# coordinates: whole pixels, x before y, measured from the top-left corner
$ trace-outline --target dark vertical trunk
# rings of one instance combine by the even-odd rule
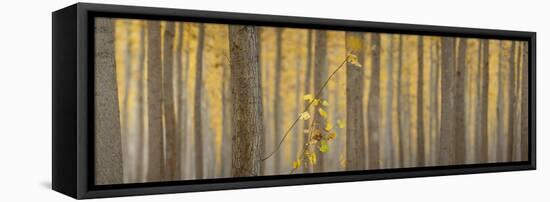
[[[529,86],[528,88],[529,82],[529,54],[528,56],[529,47],[526,42],[523,42],[521,57],[522,61],[521,66],[522,75],[521,86],[521,118],[522,122],[521,127],[521,161],[527,161],[529,157],[529,101],[530,103],[529,96]]]
[[[304,94],[313,94],[313,92],[311,92],[311,88],[312,64],[312,54],[313,36],[313,32],[312,30],[308,30],[307,39],[307,49],[305,79],[304,90]],[[303,147],[309,141],[307,135],[303,135]],[[305,173],[310,172],[310,168],[306,166],[302,166],[302,171]],[[304,131],[309,128],[308,124],[303,124],[303,130],[301,131]],[[307,105],[305,102],[304,106],[304,110],[306,109]],[[307,160],[301,164],[306,165]]]
[[[402,64],[403,58],[402,50],[403,52],[403,36],[400,34],[398,38],[398,53],[397,76],[397,98],[396,96],[397,102],[397,125],[398,125],[396,133],[399,135],[398,142],[399,151],[398,160],[399,164],[395,167],[404,167],[405,165],[404,161],[405,157],[405,149],[404,138],[408,138],[405,134],[405,129],[403,123],[404,115],[403,110],[405,103],[402,97],[402,88],[403,76],[402,72],[403,66]]]
[[[363,111],[357,109],[363,109],[364,79],[364,68],[348,62],[346,69],[346,118],[347,122],[346,133],[347,134],[346,141],[346,170],[365,170],[365,156],[364,125]],[[360,32],[346,32],[346,50],[357,56],[358,62],[359,64],[363,64],[364,58],[364,50],[363,45],[364,33]]]
[[[389,42],[387,52],[387,59],[386,66],[387,74],[387,96],[385,114],[385,134],[383,143],[386,157],[384,161],[385,163],[385,168],[393,168],[393,156],[394,152],[393,143],[393,127],[392,123],[393,99],[393,35],[389,34]]]
[[[172,180],[179,179],[179,158],[180,150],[179,145],[180,141],[179,137],[176,133],[175,126],[176,128],[175,116],[173,76],[173,50],[175,34],[175,26],[174,22],[167,22],[164,30],[163,63],[163,75],[162,79],[163,91],[163,111],[165,124],[166,154],[166,165],[167,163],[165,180]]]
[[[115,59],[114,40],[114,22],[108,18],[96,18],[95,21],[95,72],[95,118],[95,183],[96,185],[109,184],[118,184],[123,183],[122,152],[121,133],[120,129],[118,92],[117,91]]]
[[[443,37],[442,42],[442,77],[441,86],[442,98],[441,121],[439,153],[439,165],[450,165],[455,164],[456,149],[455,126],[455,106],[455,87],[454,83],[455,63],[455,39],[450,37]]]
[[[465,100],[466,78],[466,70],[467,66],[466,61],[467,39],[463,38],[460,38],[459,41],[458,65],[455,69],[454,81],[455,81],[455,114],[455,137],[456,150],[455,155],[456,164],[462,164],[466,163],[466,128],[469,126],[466,123],[466,109]]]
[[[516,106],[517,102],[516,99],[517,95],[516,90],[515,61],[516,50],[515,49],[515,42],[512,42],[510,49],[509,61],[509,65],[508,94],[510,102],[508,108],[509,106],[508,115],[509,113],[508,122],[508,142],[506,150],[507,154],[507,158],[506,161],[512,161],[514,156],[514,150],[515,152],[514,146],[516,141],[514,141],[516,136],[515,133],[515,126],[517,125],[516,112]]]
[[[147,76],[148,120],[149,139],[148,142],[149,146],[148,151],[148,182],[159,181],[163,179],[165,167],[163,140],[162,108],[163,99],[161,94],[162,92],[162,79],[161,52],[161,29],[159,21],[147,21],[148,32],[147,33],[148,48],[147,55]]]
[[[177,110],[177,116],[176,135],[179,140],[177,143],[178,148],[177,156],[178,162],[175,169],[179,176],[175,176],[175,179],[183,179],[184,175],[183,174],[182,166],[185,162],[185,156],[186,136],[188,135],[186,131],[187,119],[187,91],[186,80],[184,80],[183,75],[185,67],[183,63],[183,54],[182,50],[184,41],[184,25],[181,21],[179,29],[179,38],[178,45],[176,49],[176,57],[175,61],[176,63],[175,67],[177,71],[176,79],[177,81],[177,100],[178,105]]]
[[[496,128],[497,146],[497,161],[502,163],[505,159],[505,149],[504,118],[504,94],[503,96],[504,86],[503,84],[504,80],[504,69],[503,65],[504,61],[504,56],[503,52],[504,48],[504,42],[499,41],[499,49],[498,81],[497,104],[497,124]]]
[[[197,180],[203,178],[203,144],[202,113],[201,108],[202,98],[202,78],[203,60],[204,38],[204,24],[199,24],[198,39],[198,44],[196,58],[195,94],[194,97],[194,128],[195,132],[194,137],[195,153],[194,157],[195,161],[195,176]]]
[[[230,55],[231,65],[231,82],[233,110],[232,167],[232,177],[251,176],[255,176],[260,174],[261,151],[260,146],[261,137],[264,133],[261,91],[261,87],[259,75],[259,69],[257,53],[257,36],[255,27],[251,26],[229,25],[229,32]]]
[[[481,91],[481,105],[480,103],[481,108],[480,112],[481,114],[481,118],[480,122],[481,128],[481,151],[479,155],[479,163],[488,163],[488,99],[489,77],[489,41],[486,39],[482,40],[483,54],[482,53],[483,62],[481,75],[482,77],[481,82],[482,80]]]
[[[424,119],[423,114],[424,110],[423,105],[423,98],[424,94],[423,93],[424,72],[423,47],[424,49],[423,40],[423,36],[418,36],[417,58],[418,66],[417,94],[417,137],[418,135],[417,144],[417,156],[418,166],[425,166],[425,142],[424,123]]]
[[[326,80],[328,76],[327,46],[327,35],[326,31],[317,30],[315,38],[315,56],[313,74],[313,88],[315,93],[318,93],[321,89],[323,84]],[[314,107],[313,128],[315,130],[324,130],[326,122],[325,118],[320,115],[319,109],[321,109],[322,105],[318,105]],[[314,166],[314,172],[324,172],[324,165],[326,154],[322,153],[319,153],[317,162]],[[327,100],[327,95],[326,90],[322,90],[317,99]]]
[[[441,83],[442,62],[441,51],[441,37],[437,42],[435,49],[436,55],[436,61],[435,84],[434,90],[435,96],[435,121],[434,125],[435,125],[434,149],[434,164],[438,164],[440,139],[441,123],[440,125],[441,119],[441,108],[440,110],[441,105],[440,101],[441,87],[440,89]]]
[[[429,160],[426,160],[427,165],[434,165],[435,156],[434,156],[436,152],[434,148],[435,148],[435,140],[434,136],[436,132],[436,127],[435,120],[438,118],[436,112],[437,103],[436,90],[437,92],[436,83],[437,83],[436,76],[436,69],[438,68],[436,64],[436,43],[433,38],[430,41],[430,61],[429,59],[430,64],[429,87],[430,91],[429,106],[429,117],[428,138],[430,138],[429,155]]]
[[[372,36],[371,43],[371,55],[372,59],[371,60],[372,64],[370,89],[369,94],[369,99],[367,108],[368,114],[368,147],[369,163],[368,169],[380,169],[379,158],[379,134],[380,102],[380,38],[380,34],[374,33],[370,35]]]
[[[231,145],[230,145],[232,134],[232,123],[231,125],[232,116],[231,89],[230,83],[231,75],[230,77],[231,70],[229,64],[227,65],[223,65],[222,76],[222,133],[223,131],[222,138],[222,166],[221,170],[222,174],[222,177],[231,177]]]
[[[281,76],[282,68],[281,64],[282,60],[282,28],[275,28],[275,41],[276,45],[275,60],[275,81],[274,104],[273,108],[274,114],[274,123],[273,128],[275,139],[274,143],[274,148],[277,148],[277,146],[282,137],[281,119],[282,119],[281,96],[280,92],[281,90]],[[281,161],[282,151],[284,150],[280,150],[274,154],[274,174],[280,174]]]

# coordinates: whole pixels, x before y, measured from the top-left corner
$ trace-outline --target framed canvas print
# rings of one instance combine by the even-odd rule
[[[535,108],[536,34],[532,32],[493,30],[279,16],[79,3],[53,12],[53,189],[75,198],[88,198],[325,183],[460,174],[528,170],[535,170]]]

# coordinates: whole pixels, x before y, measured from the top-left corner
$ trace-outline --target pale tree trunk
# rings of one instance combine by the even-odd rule
[[[436,90],[437,92],[436,83],[437,83],[436,76],[436,69],[438,68],[436,64],[436,43],[433,37],[430,41],[430,61],[429,59],[430,64],[429,87],[430,91],[429,106],[429,110],[430,114],[429,119],[429,126],[428,130],[429,138],[431,139],[430,144],[429,160],[425,161],[430,163],[426,165],[434,165],[435,153],[436,153],[435,149],[435,133],[437,133],[435,121],[438,118],[436,113],[437,103]]]
[[[274,121],[273,125],[274,129],[273,128],[275,138],[272,143],[274,144],[273,148],[277,148],[277,146],[282,137],[281,130],[282,132],[281,123],[282,116],[281,99],[281,93],[280,95],[281,87],[281,76],[282,68],[281,64],[282,50],[282,28],[275,28],[275,41],[276,45],[275,60],[275,81],[274,104],[273,108],[274,114]],[[274,155],[274,174],[280,174],[281,163],[281,157],[283,154],[283,149],[277,151]]]
[[[116,78],[116,74],[114,44],[114,22],[108,18],[96,18],[95,21],[95,83],[95,143],[95,185],[114,184],[119,184],[123,183],[122,153],[121,136],[118,103],[118,96]]]
[[[346,76],[346,118],[347,122],[346,133],[346,170],[365,170],[365,157],[364,122],[363,111],[359,109],[363,109],[364,85],[364,68],[351,63],[347,63]],[[363,45],[364,37],[364,33],[360,32],[346,32],[346,50],[357,56],[358,62],[359,64],[363,64],[364,58],[364,50]]]
[[[509,106],[508,115],[509,113],[508,124],[508,143],[506,148],[507,156],[506,161],[512,161],[514,156],[515,133],[515,126],[517,125],[518,121],[515,116],[516,112],[516,108],[517,102],[516,97],[518,96],[516,92],[516,87],[515,64],[515,57],[516,53],[515,46],[515,42],[512,42],[510,50],[509,61],[509,73],[508,86]]]
[[[255,176],[260,174],[261,156],[262,152],[260,148],[261,138],[264,132],[263,125],[263,119],[260,77],[257,50],[257,34],[254,26],[229,25],[229,36],[231,68],[231,82],[233,110],[232,166],[232,177]]]
[[[441,73],[442,69],[441,48],[441,40],[438,40],[435,49],[435,54],[437,58],[436,61],[435,82],[434,89],[435,97],[434,95],[435,103],[435,124],[434,122],[435,127],[434,131],[435,135],[434,140],[434,154],[433,158],[434,164],[438,164],[439,151],[440,131],[441,126],[440,122],[441,114],[440,105],[441,107],[439,96],[440,98],[441,90],[440,86],[441,84]]]
[[[321,89],[323,84],[326,80],[328,76],[327,46],[327,32],[323,30],[317,30],[315,38],[315,56],[313,74],[313,88],[315,93],[318,93]],[[314,130],[324,130],[326,122],[325,118],[320,115],[319,111],[322,105],[317,105],[314,108],[313,122]],[[318,158],[317,164],[314,165],[314,172],[323,172],[325,168],[324,167],[324,163],[327,155],[323,153],[319,153]],[[326,100],[327,96],[326,90],[323,90],[317,98],[319,99]]]
[[[398,163],[395,167],[405,167],[404,158],[405,160],[405,155],[408,151],[406,153],[405,148],[404,139],[409,137],[405,136],[404,120],[404,101],[402,97],[402,88],[403,76],[402,72],[403,66],[402,64],[403,56],[402,52],[403,48],[403,36],[400,34],[398,38],[398,53],[397,76],[397,90],[396,94],[397,104],[397,125],[398,125],[396,133],[399,135],[397,148],[398,146],[399,148]]]
[[[144,117],[145,113],[144,108],[145,108],[144,104],[145,92],[144,93],[145,85],[144,79],[145,63],[145,27],[143,22],[140,31],[140,44],[139,46],[140,50],[138,58],[138,66],[139,70],[137,76],[138,85],[137,90],[137,102],[138,108],[137,117],[138,133],[139,137],[137,139],[137,165],[136,169],[137,177],[137,182],[144,182],[144,168],[145,164],[144,160],[145,142],[145,124]]]
[[[203,60],[204,38],[204,24],[199,24],[198,39],[198,44],[196,58],[195,92],[194,99],[194,128],[195,132],[194,137],[195,153],[194,157],[195,171],[195,179],[203,179],[203,146],[202,113],[201,109],[202,95],[202,78]]]
[[[294,114],[297,115],[300,113],[302,100],[300,94],[301,96],[301,77],[302,75],[300,71],[301,67],[301,54],[297,54],[295,60],[294,58],[296,65],[295,88],[295,105]],[[291,141],[292,141],[292,147],[291,156],[300,155],[298,154],[299,144],[299,138],[303,133],[304,132],[300,130],[299,123],[297,123],[293,130],[294,134]]]
[[[163,74],[162,81],[163,89],[162,93],[163,101],[163,109],[165,129],[166,153],[166,165],[167,163],[165,180],[172,180],[179,179],[179,155],[180,151],[179,145],[180,141],[179,137],[176,133],[175,110],[174,102],[173,69],[173,50],[175,34],[175,26],[174,22],[167,22],[164,30],[163,53]]]
[[[384,165],[385,168],[389,168],[393,167],[393,137],[392,116],[393,106],[392,108],[393,102],[393,35],[388,35],[389,41],[387,52],[387,60],[386,64],[387,76],[386,74],[387,80],[387,96],[385,114],[385,135],[383,143],[385,152]]]
[[[481,117],[480,123],[481,127],[481,146],[480,144],[481,150],[479,156],[479,161],[477,162],[484,163],[488,163],[488,104],[489,72],[489,41],[486,39],[482,39],[482,54],[483,62],[481,75],[482,79],[481,78],[482,83],[481,88],[481,105],[480,103],[481,111],[480,109]]]
[[[231,79],[230,75],[231,71],[229,65],[223,65],[222,76],[222,129],[222,165],[222,177],[231,177],[231,145],[230,145],[232,134],[231,135],[232,130],[232,126],[231,122],[232,118],[231,112],[232,112],[231,94],[230,79]]]
[[[368,169],[380,169],[379,154],[379,138],[380,128],[379,124],[380,112],[380,44],[380,34],[374,32],[371,36],[371,58],[372,65],[371,76],[371,80],[369,94],[369,99],[367,108],[368,116],[368,154],[369,156]]]
[[[129,159],[131,155],[128,155],[133,151],[130,151],[130,147],[128,147],[128,143],[130,143],[131,138],[130,129],[129,125],[130,121],[129,97],[129,93],[131,89],[131,75],[132,67],[131,63],[132,58],[131,51],[131,45],[132,45],[130,37],[131,35],[131,24],[132,24],[130,20],[125,20],[126,42],[124,49],[124,67],[120,69],[124,74],[124,83],[122,87],[124,93],[121,99],[121,112],[120,116],[121,122],[120,127],[121,125],[122,143],[122,159]],[[131,165],[126,161],[123,165],[123,181],[135,181],[133,170]]]
[[[311,88],[312,64],[312,58],[313,50],[312,52],[313,38],[313,32],[312,30],[308,30],[307,37],[307,49],[305,79],[304,90],[304,94],[313,94],[313,92],[311,92]],[[310,172],[310,167],[304,166],[302,166],[302,173],[306,173]],[[303,142],[302,146],[306,146],[304,145],[309,141],[307,135],[303,135],[303,137],[302,142]],[[309,129],[309,124],[303,124],[303,128],[302,129],[301,134],[307,129]],[[301,164],[306,165],[307,161],[304,157],[304,162]],[[308,104],[306,102],[304,105],[304,110],[305,110]],[[312,110],[307,110],[310,111]]]
[[[466,70],[467,66],[466,61],[467,39],[463,38],[460,38],[459,41],[458,65],[455,69],[454,81],[455,83],[455,100],[454,98],[455,106],[455,130],[454,130],[456,138],[455,139],[456,148],[455,157],[456,164],[466,164],[466,128],[469,126],[466,123],[466,108],[465,101],[466,77]]]
[[[450,37],[443,37],[442,42],[442,73],[441,90],[442,94],[441,125],[439,152],[439,165],[450,165],[455,164],[455,150],[456,143],[454,122],[455,124],[455,103],[454,97],[455,89],[454,81],[455,45],[455,39]]]
[[[528,89],[529,81],[529,69],[528,71],[529,65],[529,60],[528,56],[529,46],[523,41],[523,46],[521,54],[522,61],[521,66],[522,70],[521,93],[521,118],[522,122],[521,127],[521,161],[525,161],[529,160],[529,100],[529,87]]]
[[[176,78],[177,82],[177,104],[178,102],[176,121],[177,119],[176,131],[176,135],[179,140],[177,143],[178,148],[177,157],[178,161],[176,165],[176,173],[179,173],[179,176],[175,176],[176,179],[184,179],[183,171],[182,166],[185,162],[185,156],[186,136],[188,135],[186,131],[187,119],[187,91],[186,80],[183,79],[184,66],[183,61],[183,54],[182,50],[184,41],[184,23],[180,21],[179,26],[179,37],[178,44],[176,50],[175,67],[177,71]]]
[[[148,141],[149,146],[148,151],[148,173],[147,181],[151,182],[163,180],[165,167],[163,140],[162,108],[162,85],[161,46],[160,21],[147,21],[147,41],[148,46],[147,63],[147,81],[148,125],[149,134]]]
[[[424,74],[424,63],[423,56],[424,56],[423,52],[424,47],[423,36],[418,36],[417,58],[418,66],[417,92],[417,137],[418,135],[417,144],[417,160],[418,166],[425,166],[425,143],[424,122],[424,118],[423,114],[424,110],[423,106],[423,102]]]
[[[504,47],[504,43],[501,41],[499,41],[499,50],[498,81],[497,104],[497,126],[496,130],[497,144],[497,161],[502,163],[505,159],[505,148],[504,119],[504,99],[503,90],[504,70],[503,66],[504,58],[503,53]]]
[[[476,138],[475,140],[476,144],[475,157],[474,155],[475,161],[476,163],[480,163],[481,145],[482,128],[481,123],[481,93],[482,79],[483,55],[483,45],[481,40],[478,40],[478,52],[477,77],[476,86],[475,107],[476,112],[475,113],[475,118],[474,122],[476,127]]]

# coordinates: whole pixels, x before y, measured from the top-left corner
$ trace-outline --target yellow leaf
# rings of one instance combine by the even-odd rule
[[[345,127],[345,123],[341,120],[337,120],[337,124],[340,129],[341,127],[341,129]]]
[[[309,162],[311,165],[315,165],[317,161],[316,155],[315,152],[313,152],[308,156],[309,158]]]
[[[331,123],[327,123],[325,127],[326,132],[327,131],[330,131],[333,127]]]
[[[361,67],[363,66],[359,63],[358,58],[357,56],[353,54],[349,54],[347,61],[349,63],[357,67]]]
[[[312,103],[314,105],[312,106],[316,106],[319,105],[320,101],[319,99],[314,99]]]
[[[301,163],[299,160],[295,160],[293,163],[293,168],[296,169],[300,167]]]
[[[311,117],[309,113],[310,112],[305,111],[307,112],[304,112],[299,114],[299,118],[302,120],[307,120]]]
[[[312,102],[310,101],[314,100],[314,98],[312,94],[307,94],[305,95],[304,96],[304,100],[308,102]]]
[[[321,141],[321,145],[319,149],[322,153],[324,153],[328,152],[329,148],[327,142],[328,141],[323,141],[325,140]]]
[[[327,118],[328,115],[326,111],[321,108],[319,108],[319,111],[318,109],[320,115],[324,118]]]
[[[336,137],[336,133],[334,132],[333,132],[329,134],[327,138],[329,139],[327,140],[331,140],[335,138]]]
[[[326,106],[330,105],[329,104],[327,100],[323,100],[322,103],[322,105],[326,107]]]

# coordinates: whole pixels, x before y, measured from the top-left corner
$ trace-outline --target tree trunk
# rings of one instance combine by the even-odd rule
[[[530,103],[529,96],[529,87],[528,89],[529,83],[529,54],[528,56],[529,47],[526,42],[523,42],[522,55],[522,65],[521,96],[521,118],[522,122],[521,127],[521,161],[525,161],[529,160],[529,101]]]
[[[194,136],[195,154],[195,175],[196,179],[203,179],[203,142],[202,140],[203,136],[202,123],[202,113],[201,109],[202,95],[202,75],[204,40],[204,24],[199,24],[198,39],[198,44],[196,58],[195,94],[194,97],[194,128],[195,132]]]
[[[380,169],[379,156],[379,134],[380,102],[380,38],[380,34],[374,33],[370,35],[372,37],[371,41],[372,59],[371,81],[369,93],[369,99],[367,108],[368,114],[368,143],[369,165],[368,169]]]
[[[124,73],[124,83],[122,87],[124,93],[121,99],[121,109],[120,116],[121,122],[120,127],[121,125],[122,143],[122,158],[126,159],[130,158],[130,153],[132,152],[128,146],[130,142],[130,136],[133,134],[130,134],[130,128],[129,124],[131,115],[130,116],[129,101],[129,95],[131,88],[132,57],[131,52],[131,45],[132,45],[130,37],[131,33],[130,29],[132,24],[130,20],[124,20],[125,32],[126,42],[124,48],[124,67],[119,69]],[[134,181],[134,175],[133,171],[128,163],[124,163],[123,166],[123,173],[125,173],[123,177],[123,181]]]
[[[137,139],[137,166],[136,170],[137,176],[137,182],[143,182],[146,180],[143,178],[144,174],[145,158],[144,154],[145,148],[145,125],[144,116],[145,114],[144,107],[145,101],[144,103],[145,93],[144,91],[145,87],[144,77],[145,65],[145,34],[146,30],[145,28],[145,24],[142,24],[140,32],[140,50],[138,60],[138,68],[139,68],[137,80],[138,81],[137,94],[137,103],[138,107],[137,118],[137,124],[139,128],[138,133],[139,137]]]
[[[282,50],[282,28],[275,28],[275,41],[276,45],[275,60],[275,81],[274,104],[273,108],[274,114],[274,123],[273,128],[275,139],[273,148],[277,148],[277,146],[282,137],[281,119],[282,119],[281,96],[280,92],[281,90],[281,76],[282,68],[281,64],[282,58],[281,60]],[[281,157],[283,154],[283,150],[281,149],[274,154],[274,174],[280,174],[281,161]]]
[[[418,36],[417,58],[418,66],[417,92],[417,137],[418,135],[417,144],[417,156],[418,166],[425,166],[425,135],[424,131],[423,102],[423,95],[424,70],[423,50],[424,46],[423,41],[423,36]]]
[[[427,137],[431,139],[430,144],[429,160],[429,164],[427,159],[427,165],[435,165],[434,164],[435,156],[434,156],[436,152],[434,148],[436,146],[435,142],[436,142],[434,137],[437,132],[435,123],[437,118],[436,110],[437,106],[437,97],[436,90],[437,92],[436,84],[438,80],[436,78],[436,70],[438,67],[436,64],[436,43],[433,37],[430,41],[430,58],[429,63],[430,61],[429,90],[430,88],[429,109],[430,113],[429,120],[428,134],[430,135]]]
[[[346,78],[346,118],[347,122],[346,133],[346,170],[365,170],[365,159],[364,122],[363,111],[358,109],[363,109],[364,79],[364,68],[351,63],[347,63]],[[364,32],[346,32],[346,50],[357,56],[358,64],[363,64],[364,58],[364,50],[363,46],[364,36]]]
[[[313,74],[313,87],[315,93],[319,92],[322,87],[323,83],[327,80],[328,74],[327,48],[327,35],[326,31],[322,30],[317,30],[315,40],[315,56]],[[326,122],[325,118],[320,115],[319,111],[322,105],[318,105],[314,107],[314,113],[313,122],[314,130],[324,130]],[[324,163],[327,155],[323,153],[319,153],[317,162],[314,166],[314,172],[324,172]],[[326,90],[323,90],[317,98],[319,99],[326,100],[327,96]]]
[[[466,78],[466,74],[465,72],[467,68],[466,59],[467,43],[467,39],[463,38],[459,38],[459,42],[458,65],[455,69],[455,74],[454,78],[455,86],[455,100],[454,98],[455,106],[455,130],[454,130],[456,138],[455,137],[456,150],[455,155],[456,164],[466,164],[466,128],[468,128],[468,124],[466,122],[466,109],[465,100]]]
[[[503,66],[504,56],[503,57],[504,43],[501,41],[499,41],[499,50],[498,81],[497,104],[497,126],[496,130],[497,144],[497,161],[502,163],[505,159],[505,148],[504,119],[504,99],[503,90],[504,70]]]
[[[179,32],[179,36],[178,45],[176,49],[176,63],[175,67],[177,70],[176,81],[177,79],[177,101],[178,105],[176,118],[177,122],[176,129],[176,135],[179,140],[177,143],[178,149],[177,155],[178,163],[175,168],[180,176],[174,176],[178,179],[185,179],[183,173],[182,164],[185,164],[185,154],[186,138],[187,134],[186,130],[187,120],[187,89],[186,80],[184,80],[183,75],[184,69],[186,68],[183,63],[183,54],[182,50],[184,41],[184,23],[180,22]]]
[[[311,86],[312,64],[312,56],[313,32],[312,30],[308,30],[307,39],[307,51],[305,79],[304,90],[304,94],[313,94],[313,92],[311,92]],[[310,172],[310,168],[306,166],[302,166],[302,170],[304,174]],[[303,135],[303,147],[309,141],[307,135]],[[303,124],[303,128],[302,132],[309,128],[309,124]],[[305,110],[308,104],[306,102],[304,105],[304,110]],[[304,160],[303,165],[306,165],[307,161],[308,160]]]
[[[230,66],[223,65],[222,76],[222,129],[222,157],[222,177],[231,177],[231,145],[230,145],[232,134],[231,135],[232,130],[232,126],[231,122],[232,118],[232,114],[231,91],[230,81],[231,77],[230,75],[231,71]]]
[[[405,135],[405,129],[403,124],[404,122],[404,106],[405,104],[402,98],[402,88],[403,76],[402,72],[403,66],[403,56],[402,52],[403,48],[403,36],[400,34],[398,38],[398,54],[397,77],[398,80],[397,85],[397,117],[398,115],[397,121],[397,125],[398,125],[396,133],[399,135],[397,148],[399,146],[398,164],[399,163],[396,167],[405,167],[405,154],[408,154],[409,152],[405,152],[405,148],[404,139],[409,137]]]
[[[147,21],[148,33],[147,32],[148,43],[147,76],[148,120],[148,131],[149,136],[148,140],[149,144],[148,153],[148,182],[159,181],[163,179],[165,167],[163,140],[162,108],[162,85],[161,46],[160,21]]]
[[[257,47],[257,34],[254,26],[229,25],[229,32],[230,55],[231,65],[231,82],[233,110],[232,167],[232,177],[253,176],[260,175],[261,154],[262,152],[260,148],[261,138],[264,132],[263,125],[262,98],[261,97],[259,71]]]
[[[456,149],[455,127],[454,128],[455,120],[455,102],[454,98],[455,88],[454,82],[455,62],[455,39],[450,37],[443,37],[442,42],[442,64],[443,66],[441,86],[442,95],[441,126],[439,152],[439,166],[455,164]]]
[[[480,123],[481,127],[481,151],[479,155],[479,163],[488,163],[488,104],[489,72],[489,42],[487,39],[483,39],[482,42],[483,52],[482,56],[483,60],[483,65],[481,74],[482,78],[481,93],[481,111],[480,109],[481,117]]]
[[[163,83],[163,111],[165,124],[166,152],[166,165],[167,163],[165,180],[174,180],[179,179],[179,145],[180,141],[175,129],[176,124],[175,121],[175,117],[173,77],[173,51],[175,31],[175,26],[174,22],[167,22],[164,30],[163,63],[163,78],[162,76]]]
[[[393,35],[390,34],[388,35],[389,41],[387,52],[387,60],[386,64],[387,76],[386,74],[387,80],[387,94],[385,114],[385,134],[383,143],[385,152],[384,167],[389,168],[393,167],[393,136],[392,118],[393,100]]]
[[[508,95],[510,100],[508,114],[509,114],[508,123],[508,142],[506,150],[507,154],[507,158],[506,161],[512,161],[514,156],[514,150],[515,152],[514,146],[516,141],[514,141],[516,136],[515,133],[515,127],[518,122],[516,118],[516,103],[517,105],[516,97],[518,96],[516,92],[516,88],[515,65],[515,57],[516,53],[515,46],[515,42],[512,42],[510,49],[509,64],[509,68],[508,91]]]
[[[118,92],[117,91],[115,59],[114,42],[114,22],[108,18],[96,18],[95,23],[95,73],[95,120],[95,185],[114,184],[119,184],[123,183],[122,152],[121,133],[120,129]]]

